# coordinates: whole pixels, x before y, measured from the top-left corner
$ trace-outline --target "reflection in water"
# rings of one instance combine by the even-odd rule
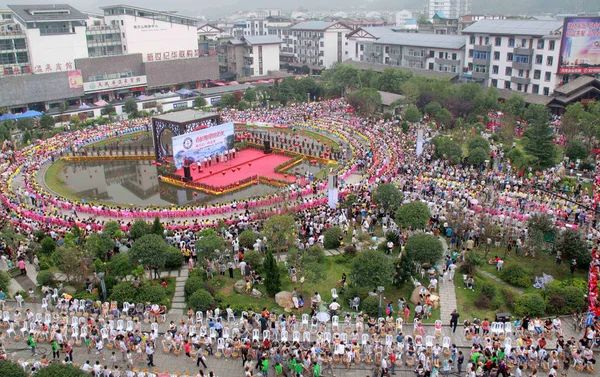
[[[116,204],[146,206],[164,206],[177,205],[181,206],[194,203],[199,205],[229,202],[234,200],[241,201],[247,198],[263,196],[277,192],[278,188],[264,184],[252,185],[244,189],[226,195],[216,196],[206,194],[202,192],[173,186],[159,181],[157,167],[149,161],[116,161],[70,162],[61,174],[61,178],[72,192],[80,198],[88,202],[99,201]],[[152,134],[146,134],[138,137],[121,140],[109,145],[123,147],[130,145],[140,147],[153,146]],[[304,161],[290,169],[287,173],[306,177],[310,174],[316,174],[325,167],[319,164],[317,166]]]

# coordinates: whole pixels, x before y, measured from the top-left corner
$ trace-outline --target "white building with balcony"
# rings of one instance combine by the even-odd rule
[[[378,27],[360,29],[348,35],[348,51],[352,60],[369,63],[389,65],[395,67],[427,70],[448,73],[460,73],[465,62],[465,40],[463,36],[447,35],[438,35],[400,32],[396,32],[394,28]]]
[[[559,21],[513,20],[492,20],[486,19],[477,22],[461,31],[466,37],[466,55],[465,76],[475,81],[481,82],[485,85],[525,93],[548,95],[552,94],[554,89],[563,82],[563,77],[557,73],[559,61],[561,34],[563,23]]]
[[[292,39],[294,43],[294,67],[301,67],[306,66],[311,70],[322,70],[330,67],[335,63],[340,63],[348,58],[348,41],[346,37],[348,33],[352,32],[352,28],[341,22],[313,21],[308,21],[299,23],[291,27],[292,35]]]

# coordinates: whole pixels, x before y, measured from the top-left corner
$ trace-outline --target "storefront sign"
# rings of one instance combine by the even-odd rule
[[[172,60],[189,58],[200,57],[200,52],[199,48],[194,50],[185,50],[160,52],[150,53],[147,54],[146,59],[148,62],[168,60]]]
[[[81,70],[76,70],[68,72],[69,86],[70,89],[81,89],[83,86],[83,81],[82,74]]]
[[[173,109],[183,109],[188,107],[188,103],[186,102],[183,102],[179,103],[174,103],[173,105]]]
[[[142,86],[147,84],[147,76],[143,75],[117,79],[110,79],[88,82],[83,83],[84,92],[93,92],[104,91],[108,90],[119,89]]]

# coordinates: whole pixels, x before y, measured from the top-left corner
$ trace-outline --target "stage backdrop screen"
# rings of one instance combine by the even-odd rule
[[[234,124],[232,122],[203,129],[197,131],[174,137],[172,138],[174,162],[177,169],[194,164],[202,160],[206,157],[208,158],[234,148]]]
[[[596,17],[569,17],[564,20],[561,48],[560,61],[558,72],[560,74],[591,74],[600,73],[600,18]]]

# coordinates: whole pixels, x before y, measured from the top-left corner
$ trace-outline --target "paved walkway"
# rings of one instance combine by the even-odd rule
[[[499,278],[493,274],[487,271],[481,269],[477,269],[477,273],[478,272],[487,277],[495,281],[505,287],[512,290],[519,295],[523,295],[524,291],[507,283]]]
[[[170,309],[169,314],[177,314],[181,315],[186,307],[185,299],[184,294],[184,286],[187,279],[189,270],[187,266],[183,266],[178,272],[178,276],[176,278],[175,276],[176,282],[175,292],[173,297],[171,311]]]
[[[440,318],[444,324],[449,323],[451,314],[457,307],[457,301],[456,297],[455,286],[453,282],[449,280],[444,284],[442,279],[440,279],[439,289],[440,301]],[[448,250],[448,245],[444,237],[440,236],[439,238],[442,243],[444,250]],[[444,270],[442,265],[439,269],[440,272]],[[443,265],[444,260],[440,261]]]

